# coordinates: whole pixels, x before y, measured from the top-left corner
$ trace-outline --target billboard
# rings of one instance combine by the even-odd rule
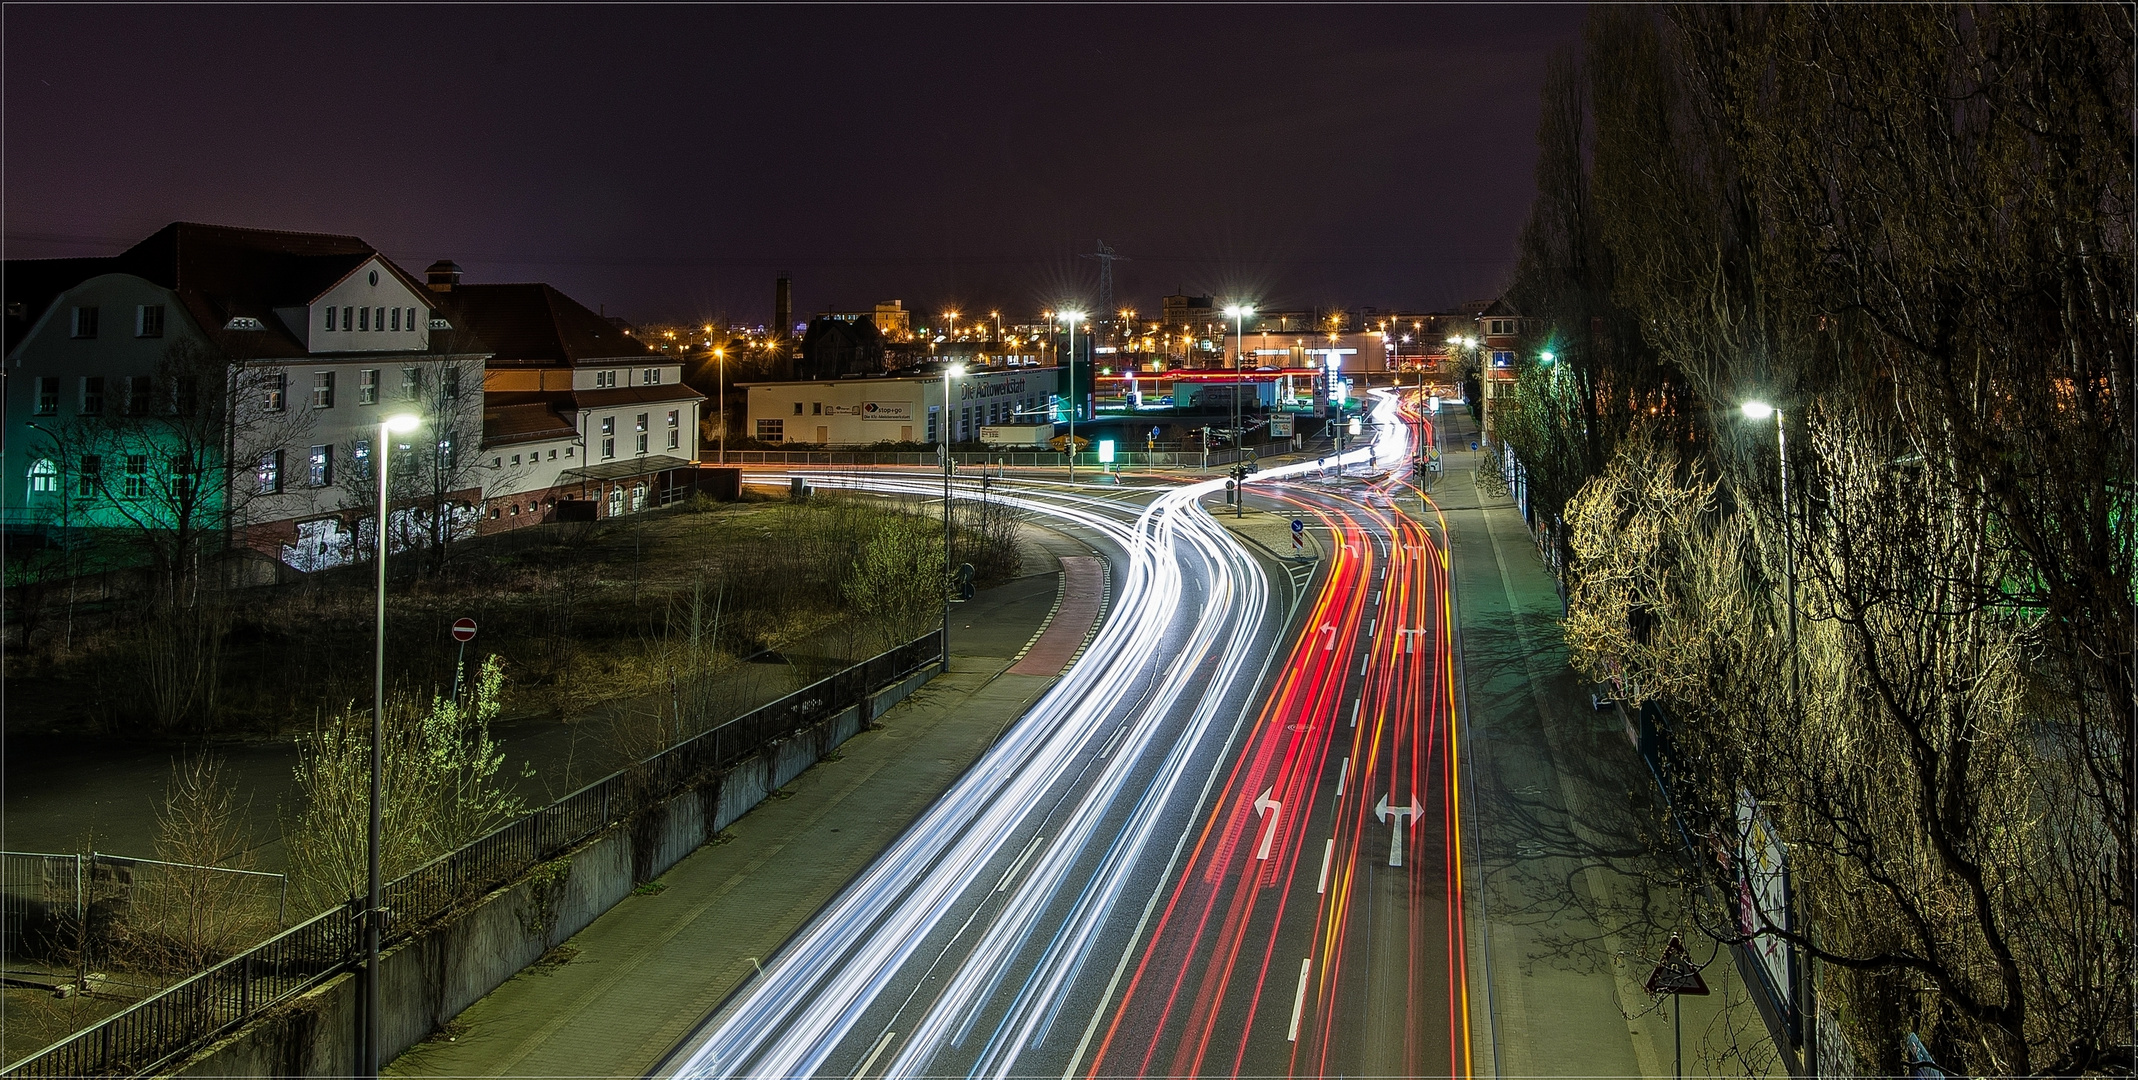
[[[864,403],[860,408],[861,417],[866,420],[909,421],[912,416],[911,402],[888,402],[870,401]]]

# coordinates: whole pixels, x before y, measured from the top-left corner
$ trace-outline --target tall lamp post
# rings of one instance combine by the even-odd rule
[[[1771,417],[1776,425],[1781,506],[1785,529],[1785,570],[1787,577],[1788,642],[1790,651],[1790,698],[1792,708],[1801,709],[1801,660],[1798,645],[1798,618],[1797,577],[1794,567],[1794,517],[1789,492],[1786,441],[1786,419],[1783,409],[1754,398],[1741,404],[1741,412],[1749,420],[1761,423]],[[1816,982],[1807,948],[1803,966],[1798,977],[1801,1032],[1805,1062],[1815,1071],[1817,1026]],[[1811,918],[1799,907],[1805,922],[1803,932],[1807,943],[1812,934]]]
[[[948,672],[948,624],[951,600],[949,584],[950,580],[952,547],[951,514],[953,462],[950,452],[950,415],[952,378],[964,374],[962,364],[946,364],[943,371],[944,384],[943,429],[939,446],[943,462],[943,512],[944,591],[940,639],[941,653],[941,670]]]
[[[718,444],[718,464],[725,466],[725,438],[727,426],[724,392],[724,347],[715,347],[713,351],[716,363],[718,386],[719,433]]]
[[[1070,404],[1068,440],[1069,462],[1069,481],[1073,486],[1075,478],[1075,460],[1077,449],[1075,430],[1076,417],[1080,407],[1074,375],[1074,363],[1076,356],[1074,344],[1077,324],[1086,316],[1080,310],[1061,313],[1060,317],[1068,326],[1069,348],[1066,369]]]
[[[1243,388],[1242,375],[1244,356],[1244,318],[1256,310],[1250,305],[1234,305],[1224,308],[1224,314],[1235,319],[1236,326],[1235,357],[1235,382],[1233,398],[1233,436],[1235,447],[1236,459],[1245,457],[1241,452],[1243,441],[1242,437],[1241,396]]]
[[[382,888],[380,855],[382,827],[383,719],[385,705],[386,560],[388,551],[389,500],[388,467],[392,435],[414,431],[421,421],[414,414],[400,413],[383,417],[380,423],[377,460],[378,478],[378,515],[376,521],[375,674],[371,732],[371,760],[368,809],[367,900],[363,919],[366,960],[364,984],[364,1026],[361,1050],[361,1076],[375,1080],[379,1074],[379,961]]]

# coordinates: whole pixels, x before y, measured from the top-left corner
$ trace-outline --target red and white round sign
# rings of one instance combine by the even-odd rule
[[[471,618],[464,617],[457,620],[451,627],[451,631],[456,640],[463,643],[470,641],[475,637],[477,630],[477,623]]]

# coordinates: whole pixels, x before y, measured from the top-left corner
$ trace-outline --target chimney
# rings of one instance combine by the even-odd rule
[[[792,336],[791,280],[787,274],[782,273],[776,278],[773,329],[775,340],[784,341]]]
[[[445,293],[451,292],[460,282],[463,271],[457,264],[449,260],[440,260],[427,267],[427,284],[429,289],[436,292]]]

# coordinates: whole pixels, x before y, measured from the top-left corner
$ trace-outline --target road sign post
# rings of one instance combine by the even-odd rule
[[[464,617],[455,621],[451,627],[451,633],[459,644],[456,663],[452,700],[456,708],[459,702],[463,677],[466,644],[475,637],[477,630],[477,622],[471,618]]]
[[[1673,1007],[1675,1075],[1679,1080],[1683,1078],[1682,1055],[1682,998],[1688,995],[1705,996],[1711,993],[1678,934],[1673,933],[1661,959],[1645,984],[1645,989],[1652,995],[1672,995],[1675,999]]]

